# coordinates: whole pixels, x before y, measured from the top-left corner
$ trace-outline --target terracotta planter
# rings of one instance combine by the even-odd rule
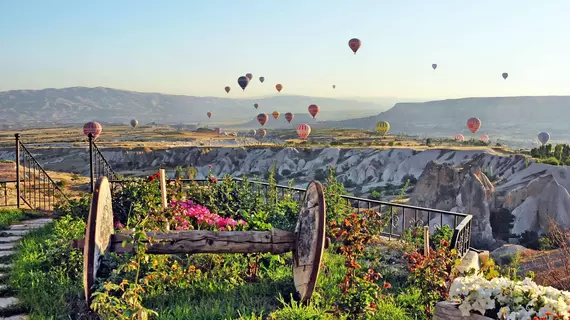
[[[494,320],[491,318],[477,314],[472,313],[471,315],[466,317],[462,316],[461,312],[458,308],[459,304],[457,303],[447,301],[443,301],[436,304],[435,313],[433,319],[436,320]]]

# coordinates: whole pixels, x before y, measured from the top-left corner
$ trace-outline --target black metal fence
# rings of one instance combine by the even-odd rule
[[[55,204],[60,197],[68,198],[50,177],[41,165],[36,160],[32,154],[20,140],[20,135],[15,133],[16,143],[16,206],[20,209],[22,201],[33,210],[46,211],[53,211]]]
[[[89,148],[90,170],[90,181],[91,193],[94,190],[95,182],[98,178],[102,176],[106,176],[110,180],[118,180],[119,178],[95,143],[92,133],[88,134]]]
[[[17,205],[16,201],[16,197],[11,194],[13,191],[15,194],[16,184],[16,180],[2,180],[4,181],[0,181],[0,207],[8,207],[15,206]]]
[[[383,215],[389,215],[387,227],[383,230],[382,234],[390,239],[396,239],[401,237],[407,230],[411,230],[418,227],[429,226],[430,231],[434,231],[447,225],[453,232],[451,243],[451,247],[455,249],[461,258],[470,250],[471,224],[472,216],[468,214],[419,207],[391,202],[355,197],[354,196],[342,195],[341,197],[347,202],[345,203],[359,213],[364,210],[371,210],[379,213]],[[306,189],[298,188],[285,185],[276,185],[277,190],[277,194],[282,196],[287,194],[299,202],[303,200]],[[251,180],[253,191],[262,190],[267,193],[270,187],[270,183]],[[203,179],[178,179],[183,184],[196,183],[202,185],[207,185],[209,180]],[[241,178],[233,178],[234,181],[243,182]],[[124,180],[115,180],[111,183],[120,183]],[[168,182],[173,182],[177,179],[167,179]]]

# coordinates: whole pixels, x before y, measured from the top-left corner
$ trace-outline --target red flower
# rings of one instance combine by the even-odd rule
[[[385,281],[384,280],[383,285],[384,289],[389,289],[391,288],[391,284]]]

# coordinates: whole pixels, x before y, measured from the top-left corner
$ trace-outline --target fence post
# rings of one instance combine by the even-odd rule
[[[429,250],[430,246],[429,242],[430,230],[429,226],[424,226],[423,234],[424,240],[424,256],[428,257],[430,252]]]
[[[90,172],[90,185],[91,193],[93,193],[95,188],[94,173],[93,154],[93,134],[89,132],[88,136],[89,146],[89,152]]]
[[[17,207],[19,210],[20,206],[20,134],[16,132],[15,137],[16,147],[15,151],[16,165],[16,189]]]

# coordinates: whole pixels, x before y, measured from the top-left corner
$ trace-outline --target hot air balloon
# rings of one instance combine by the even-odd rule
[[[244,91],[249,82],[249,79],[245,76],[240,76],[237,81],[239,85]]]
[[[229,93],[231,89],[229,86],[226,86],[225,89],[226,93]]]
[[[482,124],[480,119],[474,117],[467,120],[467,126],[469,129],[473,134],[477,132],[481,126],[481,124]]]
[[[265,129],[262,128],[258,130],[257,133],[258,137],[263,138],[266,136],[267,132]]]
[[[490,142],[489,141],[489,136],[486,134],[484,134],[480,136],[480,140],[486,143]]]
[[[353,38],[349,40],[348,44],[350,48],[354,53],[355,55],[357,51],[358,51],[361,46],[361,40],[357,38]]]
[[[502,73],[502,75],[503,79],[507,79],[508,77],[508,73]]]
[[[289,122],[287,123],[291,123],[292,119],[293,121],[294,115],[294,114],[290,112],[287,112],[285,115],[285,119]]]
[[[335,89],[336,87],[336,85],[332,85],[332,88]]]
[[[320,107],[319,106],[315,104],[311,104],[308,108],[308,110],[312,117],[315,118],[318,113],[320,109]]]
[[[437,64],[432,64],[432,68],[435,70],[437,68]]]
[[[311,127],[307,124],[299,124],[296,130],[299,136],[302,140],[306,140],[306,138],[310,135],[311,131]]]
[[[253,76],[252,75],[251,73],[247,73],[246,76],[247,77],[249,81],[251,81]]]
[[[138,125],[138,120],[134,119],[133,118],[130,122],[131,126],[134,128],[136,128]]]
[[[278,92],[280,92],[282,90],[283,86],[280,84],[276,84],[275,87]]]
[[[255,103],[254,106],[256,109],[260,106],[259,105],[258,103]]]
[[[211,112],[207,112],[208,119],[209,118],[211,118],[212,114]]]
[[[216,128],[215,130],[216,134],[220,135],[222,133],[222,129],[220,128]]]
[[[275,110],[272,114],[273,118],[276,120],[279,118],[280,114],[280,112],[276,111]]]
[[[540,132],[538,135],[538,140],[542,143],[540,144],[544,145],[548,142],[550,137],[549,133],[545,132]]]
[[[84,125],[83,130],[84,135],[87,136],[91,133],[94,140],[101,134],[102,130],[102,126],[97,122],[92,121],[94,122],[89,122]]]
[[[454,138],[455,140],[463,142],[465,139],[463,135],[462,134],[458,134],[454,136]]]
[[[263,76],[259,78],[259,80],[262,84],[263,83],[265,79]]]
[[[259,115],[258,113],[257,119],[259,123],[263,126],[267,121],[268,119],[268,115],[265,113],[260,113]]]
[[[378,121],[376,125],[376,131],[377,131],[383,136],[385,136],[387,132],[388,132],[390,128],[390,124],[386,121]]]
[[[250,134],[251,136],[255,136],[257,132],[255,131],[257,130],[254,129],[250,130]]]

